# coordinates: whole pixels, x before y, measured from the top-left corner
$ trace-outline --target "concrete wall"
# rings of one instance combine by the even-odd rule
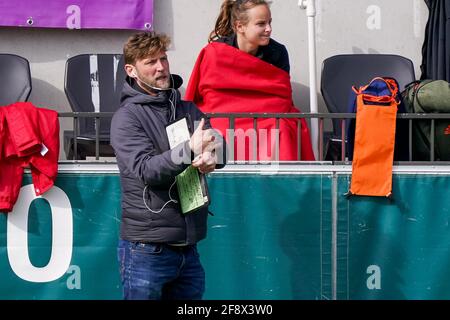
[[[421,51],[428,11],[423,0],[317,0],[317,70],[320,84],[320,70],[322,61],[331,55],[347,53],[388,53],[402,55],[411,59],[416,67],[416,75],[420,77]],[[33,90],[29,100],[36,105],[62,111],[71,111],[63,90],[65,60],[70,57],[82,53],[121,53],[123,43],[133,31],[40,29],[24,28],[4,28],[0,29],[0,52],[17,54],[29,59],[31,66]],[[156,31],[166,33],[172,37],[173,44],[169,54],[172,72],[180,74],[184,79],[183,92],[198,53],[207,42],[208,35],[213,26],[222,0],[155,0],[154,26]],[[309,111],[309,86],[307,20],[305,11],[298,8],[298,0],[272,0],[273,38],[287,46],[290,57],[294,100],[296,105],[304,111]],[[322,99],[319,97],[319,111],[326,112]],[[71,126],[71,120],[62,120],[62,126]]]

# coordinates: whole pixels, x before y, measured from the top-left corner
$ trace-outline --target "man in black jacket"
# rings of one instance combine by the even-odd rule
[[[175,177],[191,165],[203,173],[208,173],[225,165],[225,150],[222,137],[213,130],[205,116],[192,102],[182,101],[177,89],[182,85],[182,79],[178,76],[170,74],[169,64],[166,52],[170,42],[169,37],[151,32],[142,32],[130,37],[124,47],[125,70],[128,76],[123,89],[121,100],[121,108],[114,114],[111,125],[111,143],[115,151],[120,173],[122,196],[122,217],[118,250],[120,269],[125,299],[201,299],[204,291],[205,283],[205,274],[199,258],[196,243],[206,237],[208,208],[204,207],[188,214],[183,214],[180,207]],[[198,124],[190,139],[170,148],[166,130],[168,124],[185,117],[189,125],[193,128]]]

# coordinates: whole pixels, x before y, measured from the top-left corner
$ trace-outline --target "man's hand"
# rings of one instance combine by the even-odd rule
[[[196,156],[200,155],[206,150],[210,150],[209,144],[212,144],[215,139],[214,130],[210,129],[204,129],[205,120],[206,119],[202,118],[197,128],[194,132],[189,141],[189,146]]]
[[[211,172],[215,169],[217,162],[217,158],[214,151],[205,151],[197,156],[193,161],[192,164],[194,167],[198,168],[199,172],[206,174]]]

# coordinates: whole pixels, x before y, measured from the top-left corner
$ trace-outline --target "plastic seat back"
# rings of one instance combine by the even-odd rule
[[[115,112],[120,106],[120,97],[123,85],[126,75],[123,60],[121,54],[82,54],[69,58],[66,63],[64,90],[73,112]],[[78,159],[83,159],[87,156],[91,156],[95,155],[95,134],[96,130],[94,118],[88,118],[80,117],[78,120],[78,139],[77,154],[74,155],[74,133],[67,131],[64,133],[65,147],[67,158],[71,159],[75,156]],[[109,144],[111,117],[101,117],[99,122],[100,146],[100,156],[114,156],[112,148]]]
[[[32,90],[30,68],[28,60],[20,56],[12,54],[0,54],[0,106],[5,106],[17,102],[22,102],[27,101]]]
[[[391,77],[397,80],[400,91],[404,90],[405,86],[415,80],[415,76],[413,62],[409,59],[398,55],[378,54],[347,54],[333,56],[324,60],[322,67],[321,80],[321,92],[329,112],[332,113],[345,113],[349,112],[348,107],[350,93],[352,86],[358,87],[366,84],[376,77]],[[333,133],[334,137],[341,137],[341,125],[339,120],[333,120]]]
[[[65,82],[64,89],[71,107],[74,112],[114,112],[120,107],[120,96],[124,80],[126,75],[124,69],[122,55],[118,54],[81,54],[68,59],[66,63]],[[79,135],[95,133],[94,119],[79,118]],[[102,118],[100,124],[100,134],[109,134],[111,118]]]

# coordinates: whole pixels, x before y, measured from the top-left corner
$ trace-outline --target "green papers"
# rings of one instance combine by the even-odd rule
[[[209,204],[209,200],[207,192],[206,182],[204,176],[198,172],[197,168],[196,168],[191,165],[177,176],[176,179],[180,202],[181,208],[183,213],[186,214],[198,209],[204,206]]]

